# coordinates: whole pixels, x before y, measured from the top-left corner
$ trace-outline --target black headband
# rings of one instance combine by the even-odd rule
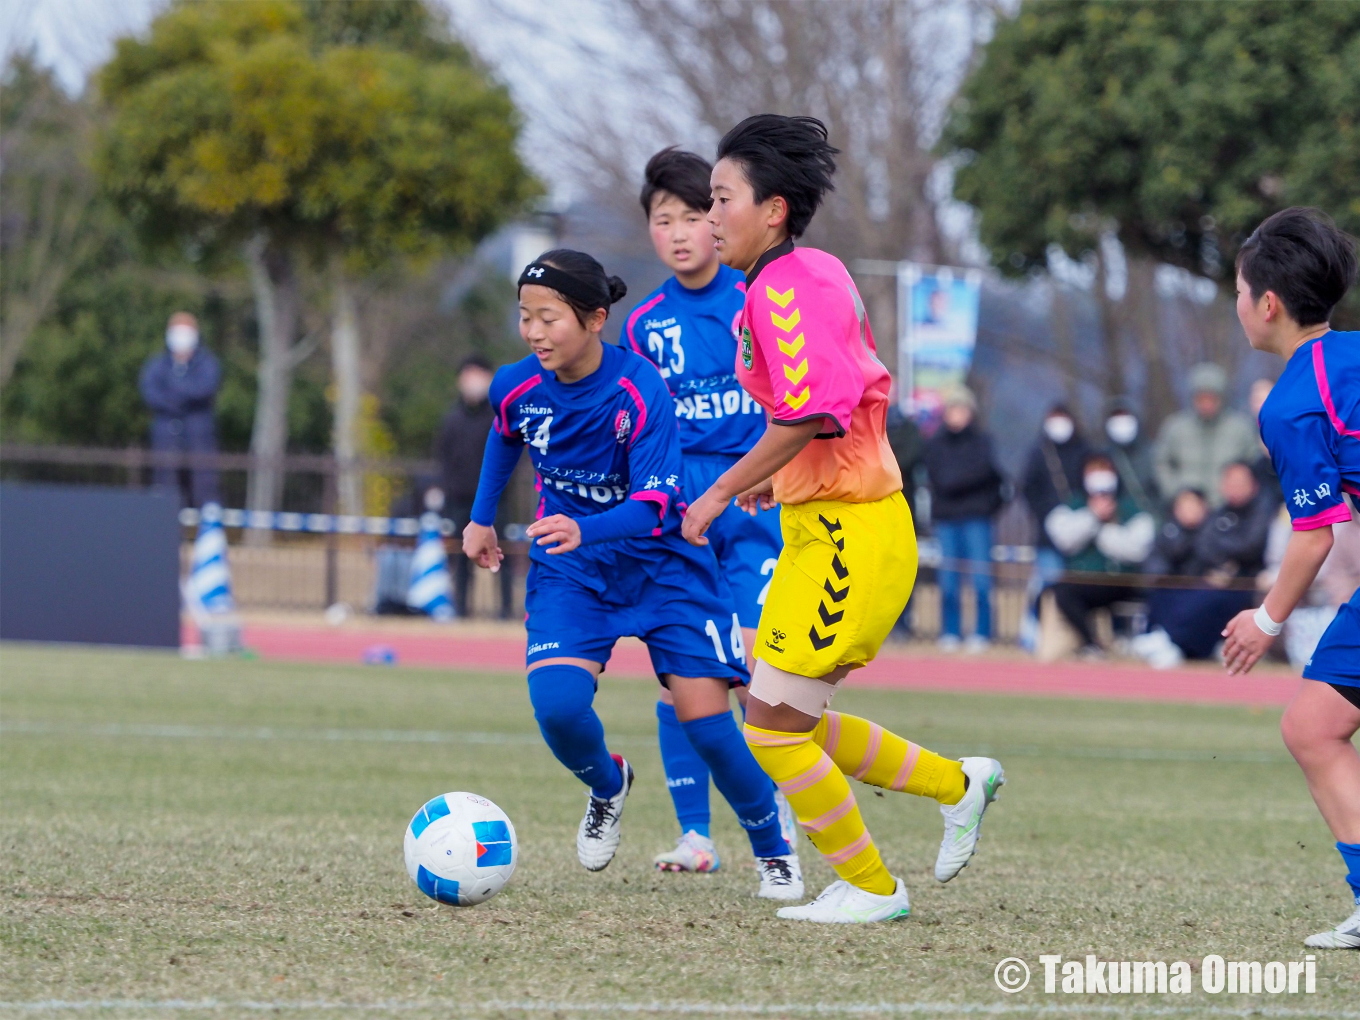
[[[531,284],[547,287],[560,293],[591,310],[598,308],[608,309],[612,303],[608,294],[600,291],[574,276],[548,264],[540,262],[531,262],[524,270],[518,280],[518,287]]]

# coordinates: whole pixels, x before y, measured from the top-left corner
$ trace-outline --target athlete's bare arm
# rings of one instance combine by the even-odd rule
[[[703,535],[711,523],[728,505],[734,497],[760,487],[777,471],[785,466],[823,430],[823,419],[819,418],[787,425],[772,423],[752,449],[715,481],[708,491],[691,503],[686,512],[681,533],[694,545],[708,545],[708,539]]]

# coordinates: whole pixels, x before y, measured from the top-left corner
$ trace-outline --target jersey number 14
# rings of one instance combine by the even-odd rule
[[[543,420],[535,431],[533,437],[529,439],[529,418],[525,418],[520,422],[519,430],[524,437],[527,444],[546,455],[550,440],[550,427],[554,416],[548,415]]]
[[[738,616],[734,612],[729,638],[733,656],[738,663],[744,663],[745,659],[744,643]],[[710,637],[717,657],[721,663],[728,664],[729,660],[724,650],[721,636],[717,626],[712,619],[706,619],[705,624],[705,633]]]

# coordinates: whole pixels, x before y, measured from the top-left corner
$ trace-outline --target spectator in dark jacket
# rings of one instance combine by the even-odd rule
[[[1021,485],[1021,492],[1034,518],[1036,526],[1036,552],[1035,565],[1026,593],[1027,606],[1020,633],[1021,644],[1032,651],[1036,647],[1038,627],[1037,611],[1039,596],[1063,574],[1064,557],[1055,547],[1043,524],[1055,507],[1069,504],[1075,496],[1083,495],[1082,482],[1083,466],[1093,451],[1077,430],[1074,418],[1066,406],[1060,403],[1052,406],[1043,420],[1040,436],[1028,456]]]
[[[1158,498],[1153,468],[1151,447],[1143,433],[1142,426],[1131,401],[1124,397],[1116,397],[1107,404],[1104,429],[1108,445],[1105,451],[1115,465],[1123,490],[1143,512],[1154,513],[1158,510]]]
[[[976,425],[976,401],[972,392],[961,385],[944,394],[943,424],[925,445],[924,460],[931,491],[931,517],[945,563],[938,570],[943,615],[940,645],[944,650],[956,650],[961,643],[960,562],[967,565],[976,599],[976,629],[968,641],[969,651],[983,650],[991,640],[991,560],[992,534],[991,517],[1001,505],[1001,475],[996,465],[991,438]]]
[[[895,405],[890,405],[887,416],[887,438],[903,479],[903,494],[908,503],[915,526],[919,532],[922,523],[917,519],[916,493],[918,469],[922,468],[925,441],[917,424],[913,418],[905,414]]]
[[[166,348],[144,363],[139,380],[140,393],[153,415],[151,429],[151,449],[158,452],[213,453],[217,451],[214,404],[221,381],[219,361],[201,345],[196,317],[184,311],[170,316],[165,337]],[[189,499],[195,507],[219,501],[217,471],[202,467],[190,469]],[[157,466],[153,473],[154,484],[181,489],[178,470],[168,466]]]
[[[461,362],[458,379],[459,398],[443,419],[436,441],[435,457],[440,465],[445,514],[453,521],[455,532],[459,534],[468,523],[477,488],[485,448],[494,416],[488,396],[493,374],[491,363],[479,354],[471,354]],[[468,617],[468,590],[471,574],[471,560],[461,555],[453,558],[455,597],[455,609],[459,616]],[[509,618],[513,587],[513,571],[503,568],[500,572],[503,617]]]
[[[1202,576],[1206,568],[1196,552],[1196,542],[1208,514],[1208,505],[1204,494],[1193,488],[1186,488],[1177,493],[1166,521],[1158,530],[1152,552],[1143,568],[1144,572],[1151,575],[1182,577]]]
[[[1232,617],[1252,604],[1253,592],[1249,586],[1231,584],[1253,578],[1263,569],[1266,543],[1276,508],[1273,498],[1262,490],[1250,463],[1232,462],[1221,471],[1219,494],[1222,503],[1195,532],[1191,551],[1176,564],[1179,574],[1204,577],[1205,585],[1197,588],[1155,587],[1149,592],[1149,633],[1131,643],[1132,650],[1157,668],[1177,666],[1182,658],[1208,658],[1220,640],[1222,629]],[[1153,561],[1147,567],[1160,569],[1164,564]]]

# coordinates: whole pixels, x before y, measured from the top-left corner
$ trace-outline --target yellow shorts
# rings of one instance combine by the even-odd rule
[[[754,656],[786,671],[818,678],[841,666],[860,666],[873,659],[903,610],[911,593],[917,569],[917,548],[911,513],[900,491],[874,502],[813,501],[780,507],[784,547],[774,571],[760,621]]]

